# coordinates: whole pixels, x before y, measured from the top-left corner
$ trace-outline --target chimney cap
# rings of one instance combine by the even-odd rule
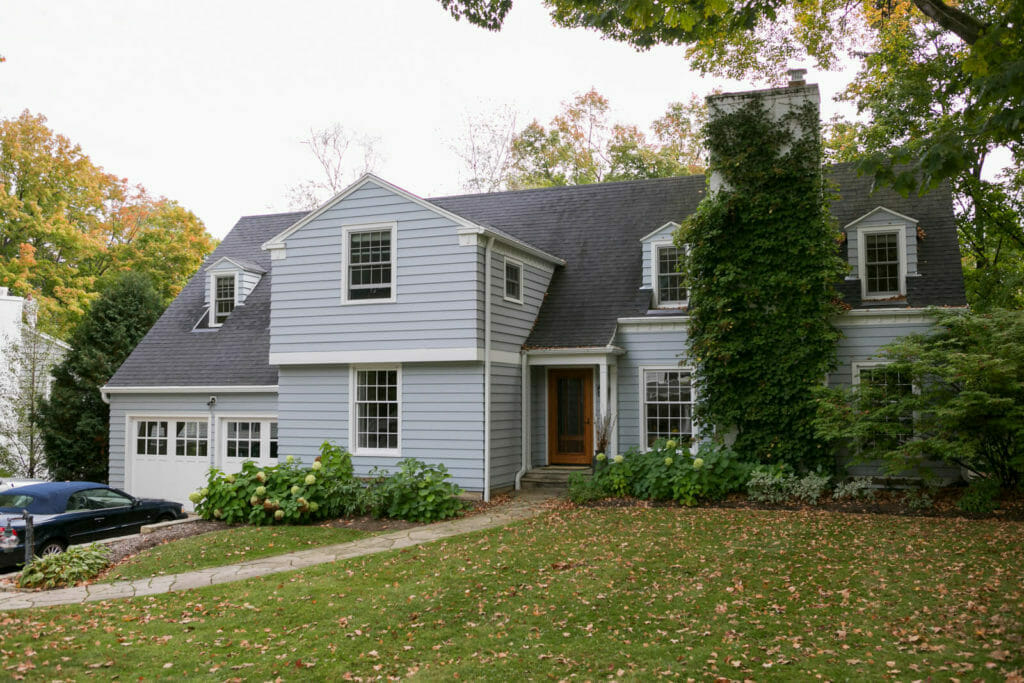
[[[789,87],[805,85],[805,77],[808,70],[804,68],[792,68],[787,70],[787,74],[789,78]]]

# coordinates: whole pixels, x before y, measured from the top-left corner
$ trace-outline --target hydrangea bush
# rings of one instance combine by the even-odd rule
[[[350,454],[336,445],[325,442],[321,447],[321,454],[309,467],[303,467],[290,455],[277,465],[261,468],[251,461],[244,463],[241,472],[228,474],[218,470],[211,470],[206,487],[189,495],[200,517],[233,523],[266,524],[300,524],[318,520],[365,513],[412,521],[431,521],[458,515],[466,505],[456,497],[463,491],[448,480],[450,476],[444,466],[430,466],[413,459],[402,460],[396,473],[390,475],[375,469],[368,483],[355,478]]]
[[[658,440],[646,453],[633,449],[610,458],[601,453],[597,456],[592,480],[585,484],[580,478],[571,483],[570,498],[592,500],[598,497],[634,497],[647,500],[673,500],[679,503],[692,506],[702,501],[719,500],[729,493],[743,489],[752,466],[741,460],[737,454],[729,448],[718,444],[706,443],[700,445],[695,456],[690,454],[688,443],[680,444],[674,440]]]

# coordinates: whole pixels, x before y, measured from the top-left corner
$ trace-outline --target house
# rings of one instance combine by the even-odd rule
[[[11,474],[18,476],[39,477],[44,475],[43,450],[40,428],[36,420],[30,416],[35,412],[29,408],[37,401],[48,397],[52,381],[51,370],[71,348],[68,344],[37,329],[36,324],[37,305],[35,301],[10,294],[8,287],[0,287],[0,475]]]
[[[671,233],[704,197],[708,183],[697,176],[423,199],[374,175],[366,175],[313,212],[243,216],[102,391],[110,402],[110,482],[137,494],[181,499],[201,485],[210,466],[237,471],[246,460],[269,465],[288,453],[308,463],[326,439],[351,450],[358,475],[408,456],[446,465],[459,486],[482,495],[516,486],[523,471],[546,465],[588,463],[603,437],[613,452],[693,433],[691,369],[679,363],[687,344],[686,287],[676,272]],[[842,248],[852,268],[841,290],[851,310],[836,322],[844,334],[832,383],[854,383],[880,345],[899,336],[929,329],[924,307],[965,305],[950,188],[907,199],[885,190],[877,192],[847,164],[826,171],[840,194],[831,208],[847,236]],[[772,91],[721,96],[723,105],[755,95],[774,104],[818,99],[817,87],[800,82]]]

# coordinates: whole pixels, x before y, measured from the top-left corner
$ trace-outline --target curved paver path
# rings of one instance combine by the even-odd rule
[[[495,507],[482,513],[465,518],[365,538],[345,543],[283,554],[237,564],[151,578],[104,583],[40,592],[0,592],[0,611],[70,604],[143,596],[215,585],[304,568],[325,563],[418,545],[474,531],[488,529],[536,516],[543,510],[547,497],[524,497]]]

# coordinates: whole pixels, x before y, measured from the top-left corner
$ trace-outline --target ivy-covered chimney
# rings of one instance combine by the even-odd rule
[[[766,109],[771,120],[781,122],[787,115],[809,103],[815,108],[815,127],[811,130],[799,130],[798,117],[788,117],[789,124],[781,124],[791,126],[796,137],[807,135],[820,135],[820,92],[817,84],[808,84],[805,80],[807,69],[796,68],[787,70],[789,80],[786,86],[778,88],[712,95],[707,97],[709,118],[713,118],[736,111],[756,99],[761,100]],[[723,184],[720,174],[713,170],[709,179],[711,193],[717,192]],[[758,145],[758,140],[750,140],[749,145]]]

